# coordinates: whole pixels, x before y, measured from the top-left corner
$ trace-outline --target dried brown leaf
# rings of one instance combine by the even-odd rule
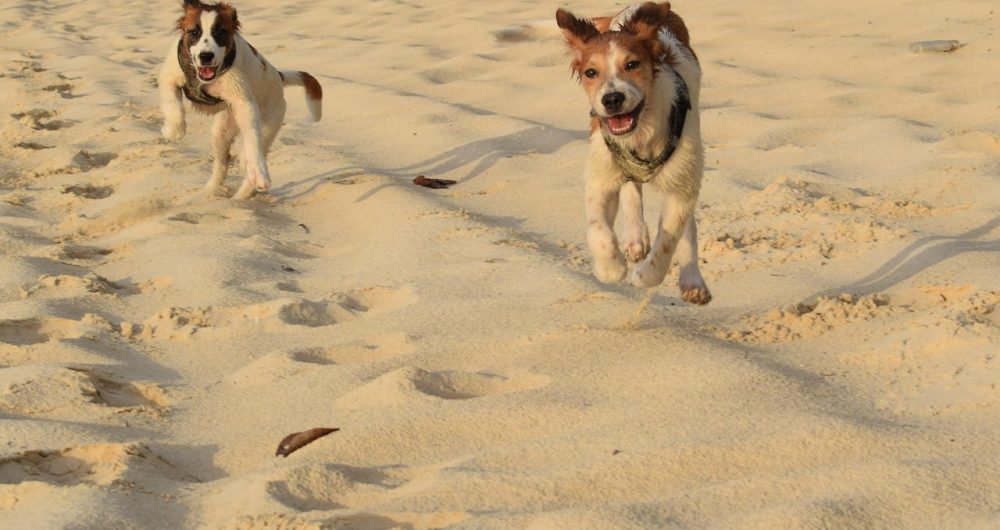
[[[434,189],[444,189],[457,183],[457,181],[444,179],[429,178],[422,175],[420,175],[413,179],[414,184]]]
[[[286,457],[302,447],[326,435],[339,430],[339,428],[314,428],[309,430],[290,434],[283,438],[279,444],[275,456],[282,456]]]

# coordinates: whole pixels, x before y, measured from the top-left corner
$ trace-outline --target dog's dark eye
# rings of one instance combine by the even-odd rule
[[[217,40],[224,40],[227,35],[227,31],[222,28],[216,28],[212,30],[213,37]]]
[[[637,69],[642,64],[638,61],[634,60],[626,63],[625,68],[626,71],[631,71]]]
[[[585,76],[592,79],[597,77],[599,72],[595,69],[591,68],[588,69],[584,71],[584,76]]]
[[[199,39],[202,33],[202,32],[200,27],[196,27],[188,31],[190,36],[194,39]]]

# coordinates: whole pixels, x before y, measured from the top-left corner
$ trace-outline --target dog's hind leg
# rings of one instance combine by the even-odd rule
[[[270,186],[270,179],[262,135],[262,119],[260,109],[256,102],[245,100],[231,102],[231,110],[234,119],[243,137],[243,159],[246,169],[246,178],[234,197],[236,199],[246,199],[252,196],[255,191],[263,192],[268,190]]]
[[[260,116],[260,147],[266,169],[266,157],[283,123],[286,105],[283,99],[274,102],[263,108],[267,112]],[[253,196],[255,192],[267,191],[270,186],[270,179],[267,175],[266,183],[262,186],[259,180],[254,177],[254,165],[250,156],[245,156],[244,161],[247,171],[246,177],[235,195],[234,199],[244,200]]]
[[[629,261],[634,263],[639,261],[649,253],[650,243],[648,229],[643,216],[643,202],[641,184],[629,181],[624,183],[619,193],[620,205],[623,218],[623,226],[622,248],[624,255]]]
[[[697,229],[694,215],[691,215],[685,228],[677,249],[676,254],[679,267],[679,285],[682,298],[686,301],[693,304],[702,305],[709,303],[712,299],[711,294],[699,270],[697,244]]]
[[[283,123],[286,107],[286,103],[282,98],[267,106],[267,112],[263,119],[261,138],[262,136],[262,148],[265,155],[266,156],[278,134]]]
[[[221,189],[228,172],[229,165],[231,158],[231,147],[238,132],[236,124],[230,112],[226,110],[215,114],[213,119],[212,130],[213,169],[211,177],[206,185],[206,190],[213,193]]]

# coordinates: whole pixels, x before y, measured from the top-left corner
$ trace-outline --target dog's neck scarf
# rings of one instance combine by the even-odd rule
[[[690,97],[687,86],[682,77],[669,65],[679,83],[679,89],[677,97],[677,104],[672,107],[668,120],[669,134],[667,143],[662,153],[658,156],[650,160],[643,159],[634,152],[623,147],[613,139],[607,130],[606,126],[602,124],[602,135],[605,143],[612,155],[613,160],[628,180],[640,183],[649,183],[676,151],[685,124],[687,111],[691,109]]]
[[[182,38],[178,43],[177,57],[185,78],[185,83],[182,87],[182,91],[187,99],[196,104],[209,106],[213,106],[222,103],[221,99],[207,93],[204,89],[205,84],[199,79],[190,54],[190,50],[185,45]],[[236,50],[235,44],[228,50],[223,62],[219,68],[213,81],[230,69],[235,60]]]

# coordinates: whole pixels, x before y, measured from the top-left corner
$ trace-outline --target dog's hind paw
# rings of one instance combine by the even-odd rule
[[[214,197],[228,197],[231,192],[225,185],[221,185],[209,184],[204,187],[204,192],[207,196]]]
[[[245,200],[250,199],[255,194],[254,185],[249,178],[245,178],[236,192],[232,198],[235,200]]]
[[[706,305],[712,300],[712,296],[709,290],[706,286],[703,285],[699,287],[695,287],[681,288],[681,296],[686,302],[697,305]]]

